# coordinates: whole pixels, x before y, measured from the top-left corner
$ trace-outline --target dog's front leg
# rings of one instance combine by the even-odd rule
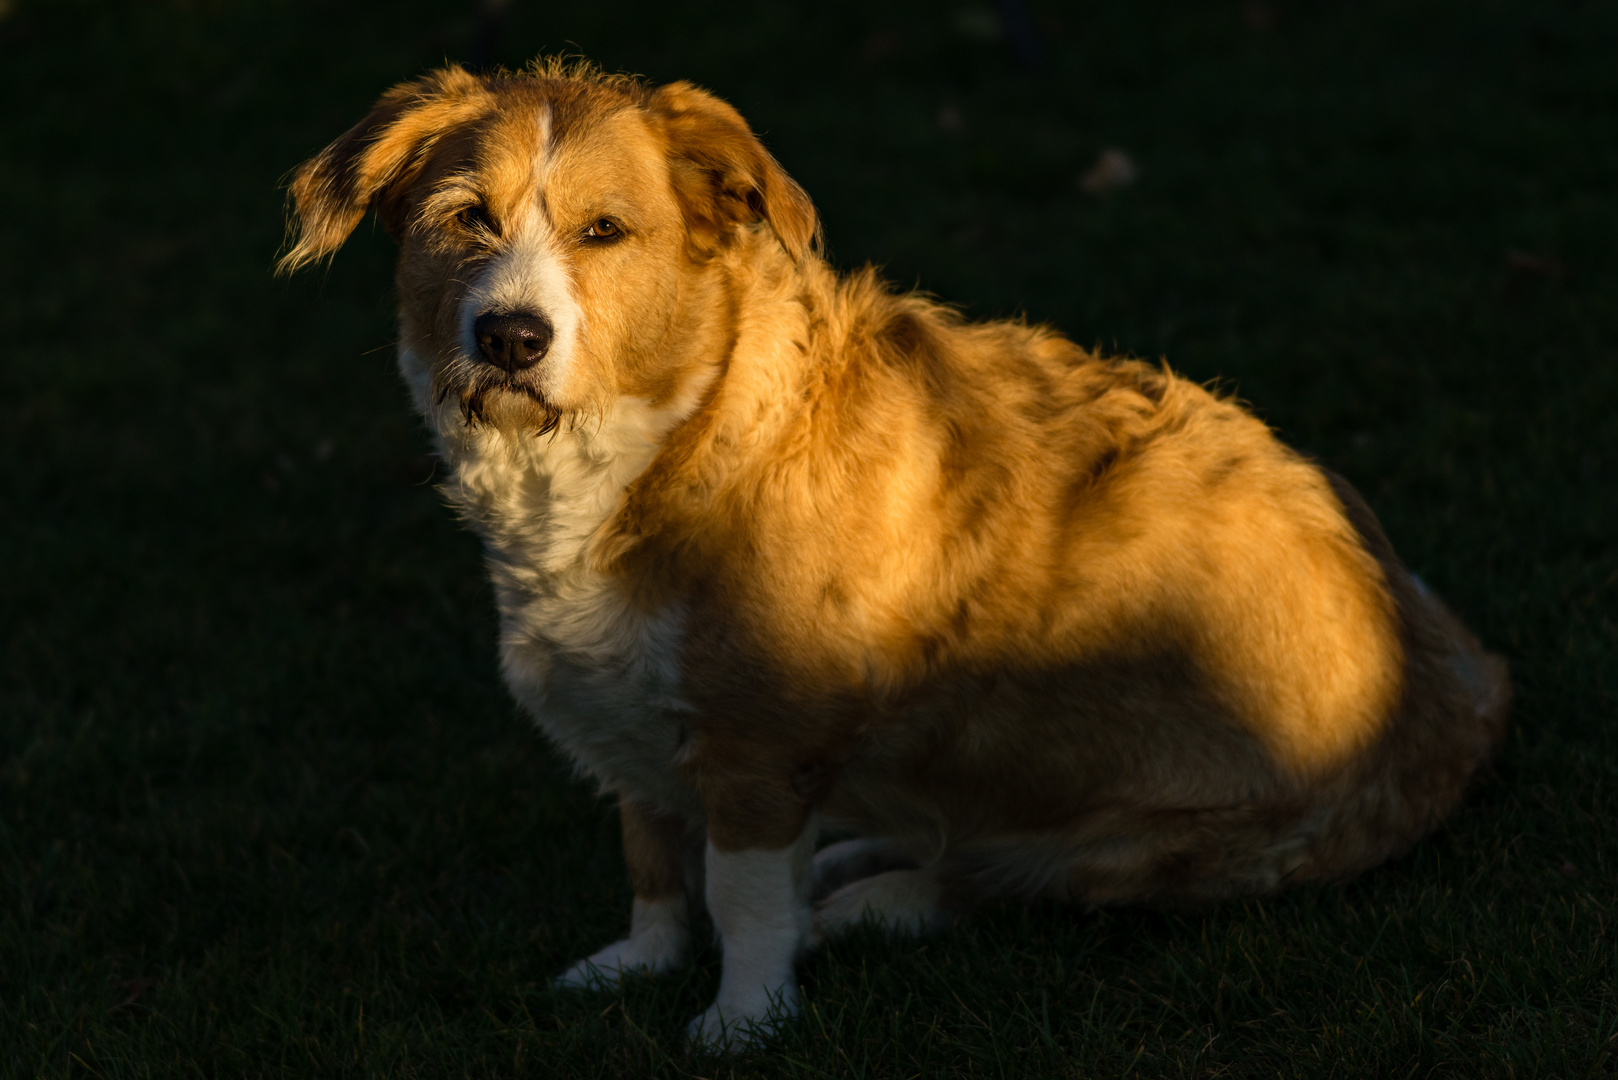
[[[559,986],[570,988],[614,985],[629,973],[660,974],[684,963],[690,952],[690,913],[684,877],[685,823],[678,817],[660,814],[626,796],[619,799],[624,854],[634,895],[629,936],[609,945],[571,967],[556,980]]]
[[[803,819],[796,839],[781,848],[741,846],[721,823],[716,827],[710,810],[710,827],[706,858],[706,899],[723,951],[721,982],[714,1004],[690,1023],[687,1033],[693,1042],[719,1049],[733,1049],[759,1041],[773,1033],[776,1022],[796,1014],[799,1004],[794,963],[810,937],[811,917],[808,901],[810,882],[809,866],[816,837],[816,822],[812,813]]]

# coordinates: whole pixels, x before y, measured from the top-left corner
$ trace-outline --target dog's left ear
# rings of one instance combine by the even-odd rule
[[[807,194],[768,153],[735,108],[689,83],[677,82],[658,88],[648,101],[648,109],[662,120],[668,139],[674,183],[695,249],[709,253],[727,243],[736,225],[761,218],[768,223],[788,253],[800,261],[820,239],[820,221]]]
[[[391,230],[396,226],[396,194],[420,171],[437,137],[454,123],[475,115],[487,107],[488,95],[484,82],[458,66],[449,66],[415,82],[403,84],[385,93],[365,118],[297,170],[290,185],[295,239],[277,263],[277,273],[289,273],[336,251],[373,205],[378,205]]]

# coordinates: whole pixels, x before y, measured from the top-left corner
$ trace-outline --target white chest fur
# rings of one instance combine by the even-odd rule
[[[687,410],[624,397],[603,417],[546,435],[509,438],[485,426],[466,427],[457,409],[440,407],[425,410],[452,473],[447,492],[484,539],[499,612],[502,669],[511,691],[551,739],[608,791],[624,793],[669,810],[687,809],[694,796],[672,770],[683,736],[682,714],[689,711],[679,697],[678,659],[684,615],[677,606],[650,613],[638,608],[619,584],[587,566],[588,539],[618,507],[625,487],[649,465],[664,437]],[[408,381],[413,382],[406,356],[400,359]]]

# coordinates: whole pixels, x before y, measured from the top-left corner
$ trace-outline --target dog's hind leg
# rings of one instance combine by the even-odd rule
[[[914,869],[920,864],[900,846],[884,837],[860,837],[831,844],[815,853],[811,866],[811,901],[817,903],[856,880],[896,869]]]
[[[811,941],[817,945],[869,920],[892,935],[916,935],[940,930],[948,923],[943,884],[933,867],[888,870],[854,880],[833,892],[817,905],[813,914]]]

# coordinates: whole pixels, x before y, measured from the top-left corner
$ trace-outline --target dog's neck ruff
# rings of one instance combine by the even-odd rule
[[[620,584],[590,567],[591,538],[619,506],[626,487],[650,465],[670,432],[693,411],[705,384],[670,402],[656,405],[642,398],[620,397],[601,418],[568,423],[545,435],[508,435],[487,425],[468,424],[453,403],[430,404],[426,417],[450,474],[444,491],[484,540],[499,612],[502,666],[515,695],[557,744],[608,790],[630,792],[654,805],[681,807],[689,797],[676,782],[670,765],[681,737],[677,660],[684,615],[678,603],[650,613],[636,604]],[[421,359],[403,348],[399,362],[408,384]]]

